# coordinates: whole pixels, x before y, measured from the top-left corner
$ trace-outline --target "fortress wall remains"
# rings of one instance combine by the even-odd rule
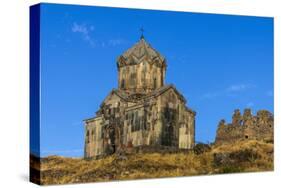
[[[240,140],[254,139],[258,140],[262,140],[273,141],[273,136],[274,128],[273,130],[274,121],[273,114],[266,110],[259,110],[255,116],[252,114],[250,109],[245,109],[242,116],[239,109],[234,111],[232,118],[232,123],[227,124],[224,119],[219,122],[217,130],[215,143],[220,144],[234,142]]]

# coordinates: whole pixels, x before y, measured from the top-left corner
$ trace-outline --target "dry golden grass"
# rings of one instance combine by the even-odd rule
[[[41,184],[64,184],[69,183],[92,182],[115,180],[127,180],[132,179],[155,178],[167,177],[186,176],[211,174],[237,172],[268,171],[273,170],[273,144],[259,141],[243,141],[235,143],[216,146],[212,146],[211,150],[198,155],[191,151],[187,153],[182,152],[169,154],[157,153],[147,153],[143,154],[139,153],[127,155],[125,159],[114,155],[98,160],[88,160],[73,158],[68,158],[56,156],[52,156],[42,159],[41,164]],[[214,159],[215,154],[227,154],[223,161],[216,162]]]

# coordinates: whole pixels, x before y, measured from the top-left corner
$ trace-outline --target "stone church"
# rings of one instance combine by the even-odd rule
[[[133,46],[117,58],[118,78],[118,89],[113,89],[104,100],[100,106],[100,109],[96,112],[96,116],[85,120],[85,140],[84,157],[88,158],[109,155],[128,148],[145,147],[159,147],[179,149],[190,149],[194,146],[195,132],[195,112],[186,106],[186,100],[182,94],[172,85],[165,85],[165,76],[167,68],[166,59],[158,52],[141,36],[140,40]]]

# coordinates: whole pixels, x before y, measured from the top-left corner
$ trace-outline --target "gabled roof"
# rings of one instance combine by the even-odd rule
[[[152,98],[158,97],[166,92],[170,89],[171,89],[176,93],[180,100],[182,100],[185,104],[186,102],[186,100],[182,94],[176,89],[174,85],[170,84],[171,85],[166,85],[151,92],[146,94],[142,94],[142,98],[141,96],[140,100],[149,100]],[[125,91],[118,89],[113,89],[107,96],[103,101],[101,105],[100,106],[101,109],[105,103],[105,101],[111,97],[111,96],[115,95],[125,102],[132,102],[131,96],[135,94],[141,94],[139,93],[125,92]],[[84,120],[85,121],[91,121],[100,116],[97,113],[97,117]],[[186,107],[186,110],[191,112],[195,114],[195,112],[190,109]]]
[[[173,84],[169,84],[171,85],[166,85],[154,91],[147,95],[148,99],[150,97],[157,97],[163,94],[170,89],[172,89],[176,94],[179,98],[181,100],[186,104],[186,100],[184,96],[179,92]],[[185,109],[191,113],[195,115],[196,115],[196,112],[186,106],[185,105]]]
[[[162,66],[166,66],[165,58],[157,51],[153,48],[152,48],[150,44],[146,42],[147,41],[143,38],[141,38],[137,43],[126,51],[121,55],[118,57],[117,61],[118,67],[127,65],[131,65],[141,63],[143,59],[145,59],[149,62],[153,63],[155,62],[161,65]]]
[[[156,97],[163,94],[165,92],[170,89],[173,89],[177,95],[178,95],[180,99],[186,103],[186,101],[185,97],[181,94],[180,93],[173,84],[168,84],[170,85],[166,85],[154,91],[149,94],[149,97],[152,97],[150,96]]]
[[[142,99],[147,99],[153,97],[159,97],[157,96],[161,95],[167,91],[167,90],[171,89],[175,90],[174,91],[179,97],[182,101],[186,103],[186,100],[184,96],[176,89],[174,85],[170,84],[171,85],[166,85],[151,92],[146,94],[142,94],[141,100]],[[131,92],[129,93],[119,89],[113,89],[110,93],[106,98],[104,101],[110,96],[114,94],[121,98],[122,99],[127,102],[131,101],[131,100],[130,96],[136,94],[141,94],[139,93],[133,93]]]
[[[105,100],[106,101],[111,97],[114,95],[115,95],[121,99],[126,100],[127,99],[127,95],[123,92],[120,90],[116,89],[112,89],[111,91],[105,98],[100,106],[101,107],[105,104]]]
[[[168,84],[170,85],[166,85],[151,92],[143,95],[142,99],[146,99],[152,97],[156,97],[163,94],[164,93],[168,90],[172,88],[182,101],[186,102],[186,100],[184,96],[177,90],[173,84]],[[130,101],[130,96],[133,94],[137,94],[139,93],[135,93],[129,92],[129,93],[119,89],[113,89],[105,99],[103,102],[109,97],[113,95],[114,94],[116,95],[125,101]]]

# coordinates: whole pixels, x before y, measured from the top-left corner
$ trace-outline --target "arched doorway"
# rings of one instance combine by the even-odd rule
[[[116,138],[116,132],[114,127],[110,127],[108,130],[109,141],[109,145],[110,151],[111,154],[116,152],[116,140],[115,142]]]
[[[168,146],[172,146],[173,145],[174,135],[174,126],[173,125],[169,125],[168,130],[168,144],[167,142]]]

